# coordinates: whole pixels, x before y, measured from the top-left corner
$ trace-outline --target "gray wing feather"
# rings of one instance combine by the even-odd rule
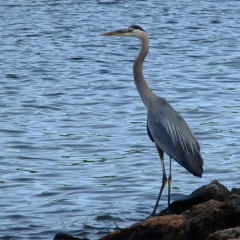
[[[181,165],[194,175],[201,176],[203,172],[202,165],[203,167],[203,162],[202,158],[200,154],[200,147],[197,141],[186,122],[182,117],[165,99],[161,98],[157,98],[157,100],[152,107],[148,109],[148,129],[152,137],[157,145],[166,153],[174,159]]]
[[[152,136],[148,126],[148,121],[147,124],[147,132],[149,137],[152,142],[154,142],[154,140]]]

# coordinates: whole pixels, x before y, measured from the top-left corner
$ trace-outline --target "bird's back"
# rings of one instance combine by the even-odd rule
[[[156,144],[166,153],[178,162],[182,166],[191,173],[196,176],[202,177],[203,169],[203,160],[200,153],[200,147],[196,139],[190,129],[188,125],[183,118],[164,98],[156,97],[153,102],[153,103],[148,109],[148,129],[149,133]]]

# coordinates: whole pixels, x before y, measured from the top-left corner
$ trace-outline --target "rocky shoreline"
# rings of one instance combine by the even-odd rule
[[[100,238],[99,240],[217,240],[240,239],[240,188],[234,188],[230,191],[223,185],[216,181],[214,181],[209,184],[203,186],[195,191],[184,199],[172,202],[170,206],[170,210],[168,215],[166,215],[166,209],[162,211],[157,215],[140,222],[134,224],[124,229],[118,229]],[[84,240],[72,236],[60,233],[55,236],[54,240]]]

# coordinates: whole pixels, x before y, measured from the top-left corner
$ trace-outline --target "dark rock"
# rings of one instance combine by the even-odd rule
[[[185,240],[186,236],[186,232],[185,227],[186,223],[184,218],[180,215],[167,215],[165,216],[155,216],[148,219],[142,222],[133,225],[127,228],[121,230],[117,230],[109,234],[104,237],[100,238],[100,240],[124,240],[128,239],[137,240],[155,240],[153,239],[170,240],[174,239],[177,240]]]
[[[234,188],[231,190],[231,194],[236,194],[240,195],[240,188]]]
[[[209,234],[214,232],[217,230],[222,229],[218,227],[220,222],[219,220],[220,216],[218,216],[218,212],[219,208],[223,206],[225,202],[220,202],[213,200],[209,200],[211,201],[194,206],[189,212],[188,217],[187,215],[187,220],[188,238],[191,239],[199,240],[206,239],[206,238]]]
[[[240,227],[235,227],[237,228],[233,228],[222,230],[217,231],[214,233],[210,234],[206,240],[221,240],[240,239]]]
[[[180,214],[184,211],[189,209],[193,206],[201,203],[206,202],[212,199],[219,201],[225,201],[229,195],[231,193],[230,192],[226,187],[215,180],[209,184],[201,187],[190,194],[183,199],[175,201],[170,204],[169,213],[170,214]],[[166,215],[167,213],[167,208],[165,209],[158,214],[160,215]]]
[[[193,207],[188,213],[187,220],[187,226],[188,238],[198,240],[207,239],[208,235],[215,232],[215,231],[233,227],[240,226],[240,195],[230,195],[225,202],[215,201],[216,200],[211,200],[205,203],[202,203]]]
[[[57,233],[59,234],[56,234],[53,240],[89,240],[85,238],[83,239],[77,238],[72,236],[68,234],[61,233]]]
[[[102,240],[171,240],[213,240],[240,239],[240,198],[239,189],[233,189],[231,192],[224,186],[217,181],[213,181],[213,182],[198,189],[184,199],[173,202],[170,206],[170,215],[164,215],[166,210],[162,211],[160,215],[151,217],[141,222],[132,225],[123,229],[118,229],[99,239]],[[74,238],[68,235],[58,235],[53,240],[79,240],[79,238]]]

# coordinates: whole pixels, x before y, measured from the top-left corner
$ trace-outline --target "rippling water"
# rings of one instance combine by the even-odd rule
[[[150,86],[156,94],[166,98],[184,117],[190,125],[201,145],[205,165],[203,178],[195,178],[174,161],[173,168],[173,181],[172,200],[178,199],[216,178],[230,189],[239,186],[239,132],[239,89],[239,69],[240,63],[239,50],[240,28],[239,1],[165,1],[109,1],[105,0],[71,1],[1,1],[0,16],[1,31],[0,46],[0,74],[1,78],[0,105],[1,124],[0,129],[0,179],[1,199],[0,239],[52,239],[57,232],[65,232],[84,238],[97,239],[115,227],[115,222],[121,228],[149,215],[154,205],[161,182],[161,172],[160,161],[156,151],[146,132],[146,112],[133,82],[132,69],[132,62],[139,49],[138,39],[104,38],[98,35],[104,32],[139,24],[148,32],[150,40],[150,51],[144,66],[144,72]],[[159,209],[166,208],[166,190],[159,205]]]

